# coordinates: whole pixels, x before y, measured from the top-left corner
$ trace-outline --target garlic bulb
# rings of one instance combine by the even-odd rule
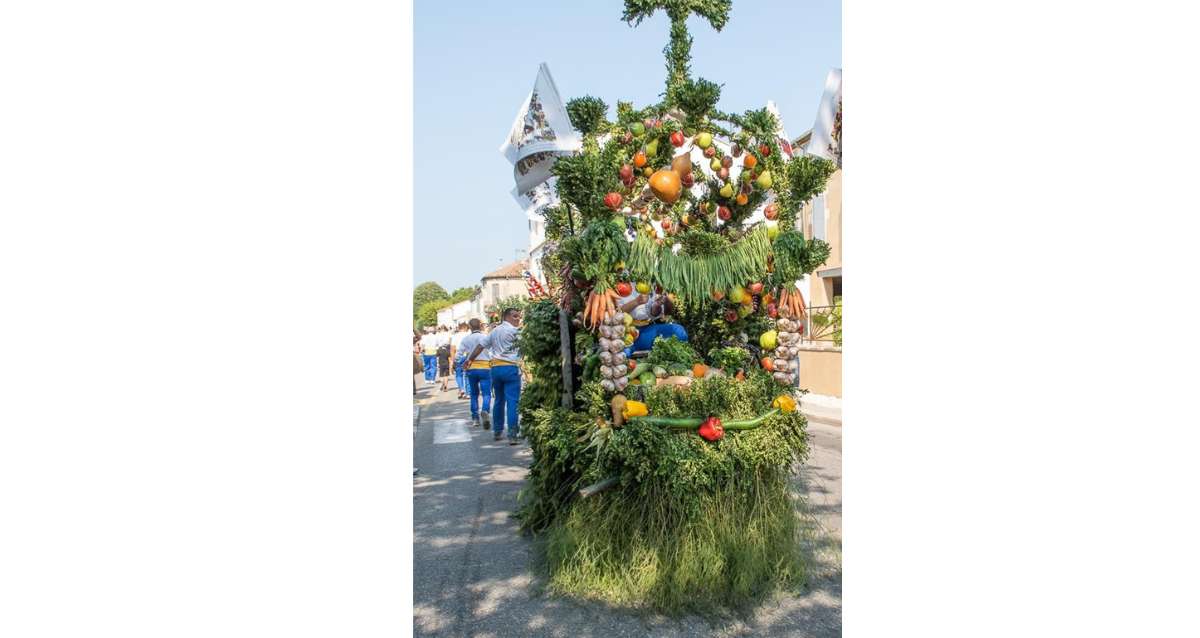
[[[616,386],[613,381],[608,379],[603,379],[600,383],[603,389],[609,392],[613,392],[616,390]]]
[[[613,355],[609,352],[602,351],[599,355],[599,359],[603,364],[607,365],[611,365],[613,363]]]

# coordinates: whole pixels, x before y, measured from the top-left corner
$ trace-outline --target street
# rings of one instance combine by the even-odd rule
[[[414,636],[479,637],[556,636],[578,638],[597,636],[839,636],[841,632],[841,427],[809,422],[811,456],[795,481],[805,524],[805,551],[812,566],[809,587],[802,595],[780,594],[758,607],[751,618],[708,619],[692,616],[676,619],[650,613],[556,597],[543,593],[540,580],[533,570],[534,540],[520,535],[512,515],[532,453],[526,444],[513,447],[503,441],[493,442],[491,432],[469,427],[468,403],[418,381],[419,420],[414,430],[414,465],[421,471],[414,478]]]

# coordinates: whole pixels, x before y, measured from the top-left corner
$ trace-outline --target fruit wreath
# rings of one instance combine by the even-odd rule
[[[689,75],[690,45],[685,19],[694,12],[719,32],[728,19],[730,0],[626,0],[623,19],[634,26],[663,9],[671,21],[664,100],[641,109],[620,101],[610,122],[604,101],[584,96],[567,102],[571,124],[584,136],[581,152],[558,159],[553,168],[559,203],[543,209],[549,247],[541,261],[548,278],[548,295],[530,302],[519,344],[533,377],[520,398],[521,421],[534,455],[527,484],[520,494],[518,516],[524,531],[537,536],[552,592],[673,613],[750,605],[774,589],[802,585],[805,571],[796,507],[789,486],[796,467],[808,454],[805,418],[797,411],[796,363],[806,310],[796,282],[826,260],[830,248],[795,227],[801,207],[822,190],[837,166],[823,159],[793,153],[768,108],[737,114],[719,112],[720,86]]]

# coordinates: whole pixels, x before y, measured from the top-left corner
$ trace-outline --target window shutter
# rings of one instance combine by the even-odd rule
[[[813,237],[817,239],[826,240],[826,218],[827,214],[824,193],[814,198],[812,204],[812,219]]]

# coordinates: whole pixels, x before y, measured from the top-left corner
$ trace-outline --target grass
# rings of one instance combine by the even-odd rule
[[[686,512],[674,508],[667,496],[632,499],[621,491],[606,492],[578,503],[546,532],[544,564],[551,592],[676,615],[687,612],[709,615],[725,610],[745,610],[778,588],[795,589],[804,583],[805,565],[800,542],[801,529],[783,476],[764,480],[753,477],[739,481],[704,498],[698,511]]]

